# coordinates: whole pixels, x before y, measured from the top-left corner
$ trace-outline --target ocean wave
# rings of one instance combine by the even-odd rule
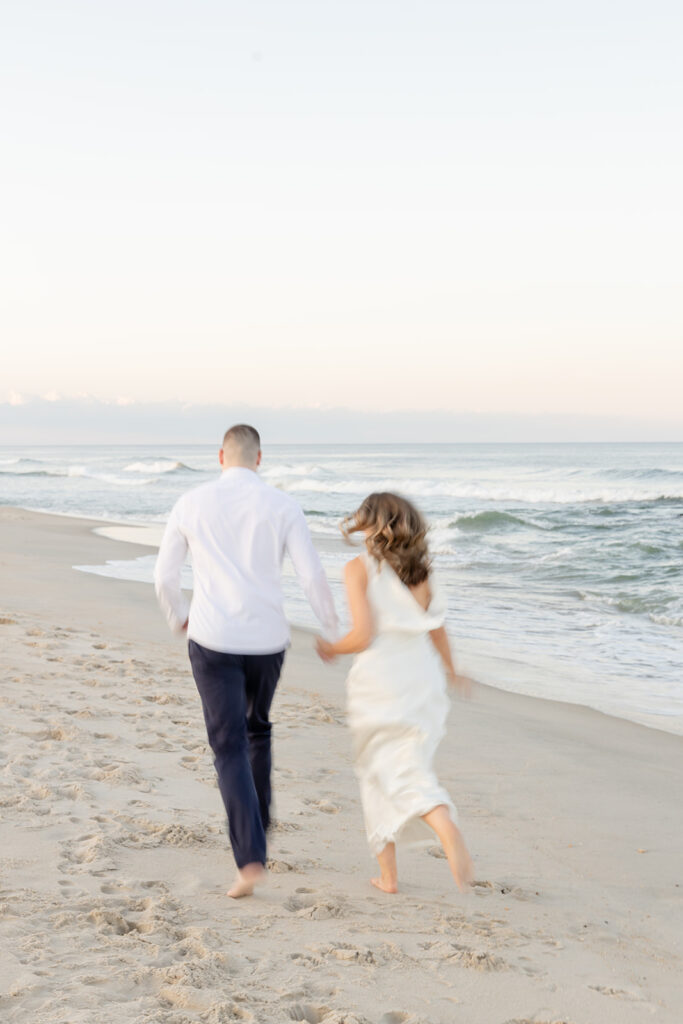
[[[193,472],[200,472],[180,461],[162,460],[147,462],[142,461],[132,463],[124,467],[123,472],[131,473],[162,474],[180,471]]]
[[[270,483],[272,483],[274,479],[285,478],[289,476],[300,477],[308,477],[317,475],[330,476],[329,471],[313,463],[298,463],[290,464],[284,463],[276,466],[264,468],[260,470],[260,475]]]
[[[513,528],[517,526],[527,526],[531,525],[524,520],[509,513],[492,510],[458,517],[451,525],[464,532],[476,532],[499,528]]]
[[[537,558],[537,564],[542,564],[563,561],[567,559],[570,554],[574,551],[574,545],[568,545],[547,553]]]
[[[391,491],[411,497],[426,499],[433,498],[449,498],[536,505],[555,504],[561,505],[594,503],[603,505],[683,501],[683,488],[666,493],[659,489],[607,488],[601,487],[576,489],[553,486],[548,488],[530,487],[511,488],[503,487],[489,487],[473,484],[422,479],[384,479],[380,480],[352,479],[323,480],[303,477],[296,479],[279,479],[276,485],[289,492],[295,492],[347,495],[361,498],[372,491]]]
[[[680,627],[683,626],[683,616],[673,616],[662,614],[649,613],[648,617],[652,622],[660,625]]]
[[[678,626],[683,625],[683,619],[677,609],[670,608],[666,602],[655,602],[652,597],[628,596],[612,596],[591,591],[578,590],[577,595],[580,599],[589,603],[614,609],[625,614],[644,616],[656,624]],[[655,603],[659,603],[659,608],[652,608]]]
[[[66,476],[66,473],[62,472],[43,470],[6,470],[0,469],[0,475],[4,476],[23,477],[45,477]]]
[[[638,540],[633,543],[632,547],[647,555],[657,555],[662,554],[665,549],[660,545]]]
[[[81,478],[105,482],[121,487],[138,487],[152,484],[156,481],[154,477],[142,478],[125,478],[112,473],[91,471],[88,467],[81,465],[71,465],[71,466],[54,469],[44,469],[6,470],[0,469],[0,476],[12,476],[16,478],[32,477],[47,478]]]
[[[327,536],[333,536],[341,539],[342,536],[339,527],[340,518],[336,517],[327,517],[320,513],[305,512],[309,528],[312,533]]]
[[[136,479],[124,478],[113,473],[103,472],[94,472],[82,465],[73,465],[68,467],[66,474],[61,474],[71,478],[84,478],[115,485],[119,487],[128,487],[132,486],[137,487],[148,485],[154,482],[153,478]]]
[[[603,470],[596,470],[596,474],[617,478],[639,479],[646,480],[671,477],[683,479],[683,467],[650,467],[646,469],[629,468],[627,472],[620,468],[615,467],[611,467]]]
[[[505,485],[460,481],[451,479],[386,477],[382,478],[332,476],[329,470],[312,463],[301,462],[269,468],[262,474],[266,481],[296,495],[339,496],[340,511],[351,511],[368,492],[381,490],[398,492],[416,500],[427,509],[445,501],[475,501],[485,503],[510,503],[516,506],[594,505],[596,515],[611,515],[615,505],[678,503],[683,502],[683,485],[669,488],[641,486],[588,484],[583,486],[559,482],[544,487],[537,484]],[[147,484],[154,477],[167,478],[203,472],[181,461],[169,459],[142,460],[129,463],[117,471],[92,470],[85,465],[47,465],[43,462],[22,458],[7,460],[0,464],[0,476],[91,477],[122,485],[127,482],[137,487],[141,483],[136,477],[144,477]],[[521,526],[542,529],[542,525],[528,522],[509,511],[485,509],[456,519],[457,528],[472,532]]]

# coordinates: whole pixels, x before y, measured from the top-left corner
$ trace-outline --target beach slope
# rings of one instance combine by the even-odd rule
[[[342,1024],[634,1024],[648,1020],[678,1024],[683,1012],[683,826],[679,807],[683,783],[683,739],[574,706],[537,700],[478,686],[470,704],[454,700],[446,739],[439,753],[438,770],[460,811],[462,827],[475,859],[477,881],[471,894],[459,896],[436,846],[400,855],[401,894],[380,895],[367,881],[374,867],[367,851],[344,718],[344,663],[327,668],[314,658],[311,636],[296,631],[274,707],[276,823],[271,839],[270,882],[251,899],[233,902],[224,895],[234,873],[201,712],[182,641],[168,634],[149,586],[75,572],[73,566],[147,553],[92,534],[97,523],[1,508],[0,531],[2,673],[0,755],[0,1019],[8,1022],[216,1024],[227,1022]]]

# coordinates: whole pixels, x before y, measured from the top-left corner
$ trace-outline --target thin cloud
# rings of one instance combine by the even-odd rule
[[[151,403],[99,400],[89,396],[76,399],[27,397],[12,393],[5,402],[0,402],[0,444],[214,444],[232,422],[252,422],[259,428],[265,443],[396,444],[423,443],[652,442],[683,442],[683,422],[611,417],[459,413],[455,411],[393,412],[360,411],[342,408],[260,407],[241,404],[188,405],[179,401]]]

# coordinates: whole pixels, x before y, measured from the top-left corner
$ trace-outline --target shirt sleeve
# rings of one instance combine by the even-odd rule
[[[188,541],[180,525],[176,508],[174,508],[169,518],[158,554],[154,574],[155,589],[158,601],[171,629],[175,632],[181,632],[188,619],[190,604],[181,591],[181,572],[188,550]]]
[[[331,640],[336,639],[339,633],[339,624],[333,597],[318,554],[313,544],[303,512],[298,509],[286,536],[286,550],[290,557],[300,584],[313,610],[323,627],[325,637]]]

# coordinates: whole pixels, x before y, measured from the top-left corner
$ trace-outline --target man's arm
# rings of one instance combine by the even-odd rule
[[[187,540],[179,525],[175,507],[169,518],[164,534],[155,566],[154,578],[156,594],[161,608],[173,632],[181,632],[187,624],[189,612],[189,603],[182,593],[180,584],[181,572],[188,550]]]
[[[290,557],[301,586],[314,612],[322,625],[325,636],[330,639],[336,639],[339,629],[338,620],[331,591],[318,555],[313,544],[303,512],[298,508],[286,537],[286,549]]]

